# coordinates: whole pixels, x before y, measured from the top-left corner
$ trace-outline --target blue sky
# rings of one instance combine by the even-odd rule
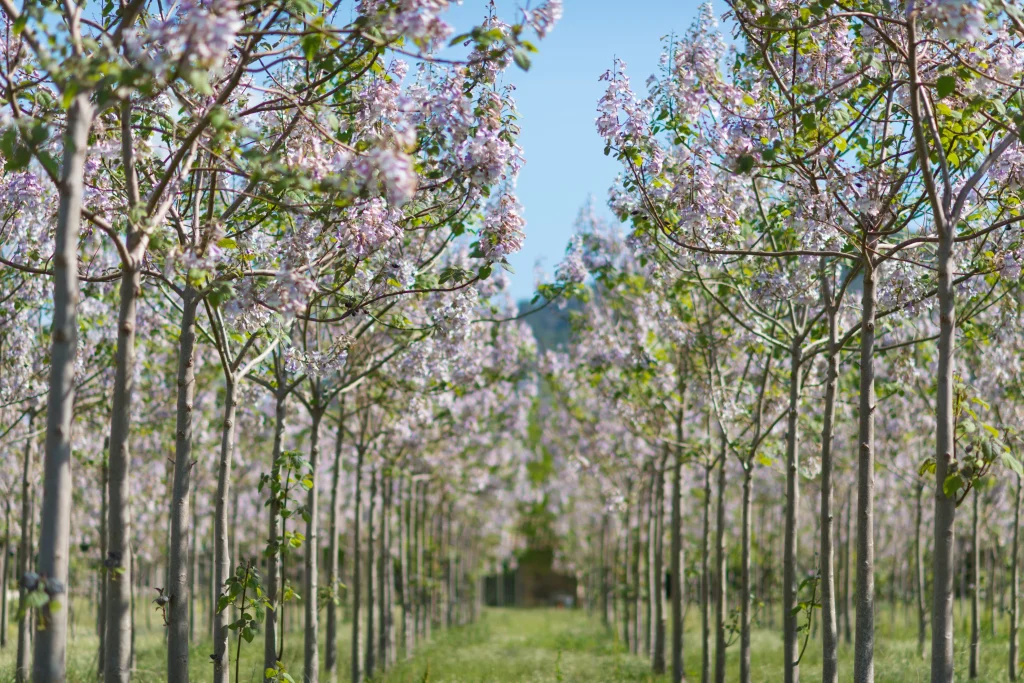
[[[532,297],[535,281],[534,266],[538,261],[549,274],[562,257],[580,207],[592,194],[599,209],[606,213],[607,192],[619,170],[617,162],[603,155],[603,143],[594,129],[595,108],[605,86],[597,80],[617,56],[626,62],[634,88],[643,93],[647,77],[657,70],[663,35],[686,32],[701,2],[683,0],[564,0],[564,18],[541,44],[528,73],[512,67],[505,78],[517,86],[516,98],[521,115],[522,134],[520,139],[527,161],[517,185],[527,224],[524,250],[509,260],[516,271],[512,278],[512,294],[518,299]],[[468,0],[449,12],[448,20],[461,32],[478,22],[486,6],[485,0]],[[515,17],[515,0],[498,0],[499,12],[505,18]],[[715,2],[716,13],[721,14],[725,3]]]

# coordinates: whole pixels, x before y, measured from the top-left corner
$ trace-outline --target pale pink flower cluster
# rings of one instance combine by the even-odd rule
[[[971,41],[982,37],[987,24],[985,8],[982,2],[971,0],[964,2],[957,0],[925,0],[921,5],[921,15],[934,21],[937,33],[944,39]],[[912,7],[914,3],[908,3],[908,7]]]
[[[450,5],[449,0],[360,0],[356,8],[357,13],[372,19],[386,35],[407,37],[428,52],[441,47],[453,32],[452,26],[439,17]]]
[[[127,49],[152,71],[160,75],[179,66],[192,66],[213,71],[219,69],[227,59],[235,45],[237,36],[243,27],[243,23],[234,0],[182,0],[167,20],[153,22],[144,30],[132,29],[126,36]]]
[[[490,206],[480,232],[480,250],[489,261],[499,261],[521,250],[525,236],[525,221],[520,214],[520,207],[517,198],[509,192],[504,192],[498,201]]]

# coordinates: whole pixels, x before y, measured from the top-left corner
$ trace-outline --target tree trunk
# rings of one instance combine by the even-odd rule
[[[685,439],[684,419],[686,388],[682,386],[680,394],[682,403],[676,415],[676,437],[678,444],[674,450],[671,513],[670,545],[671,597],[672,635],[671,651],[672,663],[672,682],[681,683],[685,677],[683,657],[684,653],[683,592],[686,584],[681,575],[684,569],[682,541],[681,517],[682,475],[683,443]]]
[[[275,669],[278,658],[278,640],[279,616],[283,609],[279,589],[282,579],[282,549],[279,544],[283,532],[280,506],[276,495],[272,495],[269,506],[268,531],[268,543],[272,544],[272,552],[267,558],[267,598],[272,608],[266,610],[264,625],[264,670]],[[286,414],[286,395],[278,392],[275,396],[275,415],[274,436],[271,465],[271,477],[276,483],[281,477],[279,462],[282,453]]]
[[[342,459],[344,428],[344,404],[342,404],[336,436],[332,475],[330,526],[330,553],[328,569],[328,584],[331,598],[327,601],[325,657],[325,672],[328,683],[338,683],[338,605],[340,598],[340,525],[342,510]]]
[[[34,681],[65,681],[67,612],[60,609],[67,601],[71,506],[73,489],[71,447],[75,384],[75,365],[78,333],[77,306],[79,297],[78,270],[78,236],[84,185],[84,167],[93,112],[89,94],[86,90],[74,96],[68,110],[63,155],[53,262],[53,299],[50,366],[43,468],[43,489],[37,574],[46,578],[52,602],[38,609],[39,627],[34,643],[33,676]]]
[[[228,504],[231,491],[231,474],[235,444],[235,428],[237,404],[235,380],[231,377],[226,377],[223,412],[222,437],[218,470],[215,511],[214,565],[215,583],[218,593],[217,600],[226,583],[233,573],[231,551],[229,544],[229,526],[228,511]],[[234,619],[232,607],[216,610],[214,630],[213,683],[228,683],[230,676],[230,658],[229,625]],[[231,369],[225,368],[227,374]]]
[[[701,560],[701,621],[702,645],[701,683],[711,683],[711,627],[710,622],[711,586],[710,563],[711,551],[710,547],[711,531],[710,519],[712,494],[711,475],[713,465],[709,463],[704,468],[703,507],[703,526]]]
[[[799,507],[799,436],[798,431],[799,403],[801,391],[801,348],[795,341],[790,351],[789,400],[786,440],[786,498],[784,532],[783,581],[784,677],[785,683],[799,683],[797,614],[795,613],[798,598],[797,567],[797,515]]]
[[[917,602],[918,622],[918,655],[923,659],[925,655],[925,649],[927,625],[925,586],[924,549],[922,540],[923,514],[923,499],[924,484],[922,480],[916,487],[915,534],[914,548],[915,560],[915,590]]]
[[[619,593],[621,597],[621,614],[619,615],[623,641],[627,651],[631,649],[630,630],[629,590],[632,580],[630,554],[630,539],[629,528],[631,512],[630,507],[630,499],[631,495],[627,489],[625,505],[625,511],[623,517],[622,548],[621,564],[624,576],[624,580]]]
[[[357,448],[357,458],[355,476],[353,532],[352,587],[351,591],[352,599],[352,619],[350,657],[351,683],[359,683],[361,679],[360,657],[361,649],[360,633],[361,629],[361,608],[362,592],[361,579],[362,575],[360,530],[362,513],[362,473],[365,451],[361,443]]]
[[[379,518],[379,525],[377,559],[378,630],[376,635],[377,639],[377,662],[382,673],[387,669],[388,654],[387,603],[387,564],[389,559],[387,555],[389,528],[389,511],[390,503],[389,499],[390,479],[386,472],[386,465],[382,464],[380,476],[380,486],[381,508]]]
[[[606,564],[606,548],[609,532],[609,523],[608,514],[606,511],[602,518],[602,522],[598,555],[598,587],[600,598],[600,607],[602,624],[605,628],[609,628],[608,572]]]
[[[416,552],[416,603],[417,641],[422,642],[427,636],[427,624],[429,620],[426,610],[426,588],[425,584],[426,572],[425,564],[426,560],[425,550],[426,540],[426,506],[427,484],[425,481],[419,488],[418,504],[414,499],[414,513],[417,519],[416,526],[417,545]],[[498,584],[503,586],[503,574]]]
[[[654,673],[661,674],[665,672],[665,640],[666,622],[664,610],[665,593],[663,584],[664,574],[664,535],[663,531],[664,519],[664,469],[668,453],[666,451],[657,467],[656,474],[655,488],[654,545],[654,558],[652,575],[655,579],[653,583],[654,593],[654,624],[652,662],[652,669]]]
[[[305,683],[319,683],[319,654],[318,643],[319,625],[318,600],[319,596],[318,581],[318,560],[320,552],[318,537],[319,482],[320,466],[320,425],[323,415],[322,407],[316,404],[311,412],[310,445],[309,462],[313,484],[307,493],[307,503],[308,519],[306,523],[305,556],[305,564],[304,609],[305,613],[303,678]]]
[[[980,554],[979,513],[979,496],[977,487],[975,486],[972,493],[972,532],[971,555],[971,578],[970,589],[971,597],[969,678],[974,679],[978,677],[978,671],[980,648],[979,599],[980,583],[980,566],[981,558]]]
[[[375,674],[375,652],[376,644],[375,611],[376,607],[375,596],[376,567],[375,560],[374,510],[377,491],[377,473],[375,469],[371,474],[367,520],[367,620],[364,659],[364,674],[366,678],[372,680]],[[354,652],[352,656],[358,656]]]
[[[852,544],[852,534],[853,488],[851,484],[847,492],[846,519],[844,553],[843,581],[844,585],[843,592],[843,625],[844,637],[847,645],[852,644],[852,631],[850,619],[852,587],[850,566],[853,549]]]
[[[726,564],[725,531],[726,517],[725,494],[727,467],[727,449],[726,436],[723,431],[720,435],[721,445],[719,459],[716,498],[717,508],[716,512],[715,565],[714,595],[715,609],[715,665],[714,669],[715,683],[725,683],[726,638],[725,627],[727,603],[726,598]]]
[[[415,483],[402,477],[399,481],[399,492],[398,490],[400,516],[399,537],[401,574],[400,578],[402,617],[402,641],[404,649],[404,657],[409,658],[413,655],[415,648],[415,632],[414,613],[412,605],[411,559],[412,555],[411,542],[412,502]]]
[[[188,573],[188,550],[190,478],[193,465],[192,452],[193,408],[195,389],[195,375],[194,358],[196,311],[200,300],[195,289],[187,286],[183,294],[177,377],[176,435],[172,493],[170,509],[170,534],[168,584],[164,593],[171,597],[167,607],[167,649],[168,683],[189,683]]]
[[[5,527],[2,557],[0,557],[2,564],[2,573],[0,573],[0,649],[6,649],[8,632],[9,614],[8,590],[10,570],[11,528],[11,499],[10,494],[5,501]]]
[[[654,484],[654,475],[652,470],[647,482],[646,509],[647,513],[644,525],[643,569],[646,592],[644,603],[644,621],[643,626],[644,648],[644,654],[649,660],[652,656],[653,608],[655,585],[653,574],[653,548]]]
[[[939,326],[936,408],[936,462],[934,507],[932,637],[931,683],[954,683],[954,660],[953,581],[954,525],[956,513],[956,494],[948,498],[944,492],[944,483],[955,456],[953,402],[953,390],[955,331],[955,308],[952,258],[953,236],[951,227],[940,225],[937,251]]]
[[[875,443],[875,376],[874,363],[876,292],[875,267],[870,258],[865,257],[862,291],[862,315],[860,361],[858,491],[856,613],[856,629],[854,663],[854,683],[872,683],[874,679],[874,539],[873,511]]]
[[[641,559],[643,554],[642,535],[641,528],[644,523],[644,492],[641,486],[640,494],[637,505],[636,518],[636,525],[630,532],[633,538],[633,551],[631,557],[633,582],[632,586],[633,618],[632,626],[631,653],[637,656],[640,652],[640,644],[642,619],[641,570]],[[641,473],[641,483],[643,478]]]
[[[1011,595],[1010,612],[1009,643],[1008,673],[1010,681],[1015,681],[1017,677],[1018,665],[1018,648],[1019,608],[1020,604],[1019,591],[1019,572],[1020,534],[1022,495],[1024,481],[1018,474],[1017,479],[1014,508],[1014,521],[1011,566],[1011,576],[1010,591]]]
[[[26,591],[22,580],[31,565],[33,544],[32,537],[35,515],[32,503],[32,490],[30,480],[36,457],[36,438],[32,433],[36,412],[29,412],[26,429],[29,435],[25,444],[22,475],[22,483],[21,540],[18,555],[18,565],[19,605],[26,599]],[[16,662],[16,683],[26,683],[30,679],[31,671],[30,651],[31,645],[30,615],[27,613],[19,620]]]
[[[834,421],[839,364],[837,321],[838,310],[832,307],[832,295],[829,291],[827,280],[823,274],[823,290],[828,301],[829,345],[827,364],[826,387],[823,410],[823,424],[821,442],[820,552],[819,556],[822,615],[822,683],[838,683],[838,639],[835,590],[836,586],[834,569],[835,559],[833,457]],[[749,677],[743,681],[749,683]]]
[[[751,578],[751,528],[753,460],[744,463],[743,469],[742,512],[741,565],[741,583],[742,587],[740,625],[740,683],[750,683],[751,679],[751,604],[753,589]]]
[[[131,493],[131,461],[129,441],[136,361],[135,346],[138,298],[140,294],[141,278],[138,266],[133,260],[127,263],[122,262],[118,331],[109,438],[109,460],[107,542],[108,554],[103,557],[125,573],[104,572],[106,601],[105,633],[100,647],[104,654],[103,674],[105,683],[127,683],[130,678],[130,640],[131,636],[130,593],[131,577],[124,562],[131,536],[131,521],[128,504]],[[129,226],[126,245],[130,252],[134,251],[140,239],[139,233]],[[122,131],[129,121],[122,120]]]

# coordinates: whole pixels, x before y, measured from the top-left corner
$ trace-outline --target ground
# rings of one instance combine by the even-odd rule
[[[668,681],[667,677],[651,676],[646,659],[628,654],[616,637],[583,611],[552,609],[488,609],[478,624],[440,634],[412,660],[397,665],[382,681],[389,683],[478,683]],[[895,622],[888,612],[880,612],[876,640],[876,681],[880,683],[910,683],[928,680],[928,663],[916,655],[916,634],[908,613],[899,609]],[[152,621],[147,632],[143,619],[138,620],[143,633],[138,640],[138,668],[132,680],[145,683],[162,681],[165,652],[158,624]],[[753,643],[753,681],[769,683],[781,680],[781,643],[776,631],[762,629],[755,631]],[[996,639],[989,639],[987,623],[983,627],[981,682],[1006,681],[1007,624],[998,623]],[[94,681],[96,638],[79,626],[69,654],[69,682]],[[691,610],[687,620],[686,667],[688,681],[700,681],[699,627],[696,610]],[[259,682],[263,644],[257,640],[251,645],[243,643],[239,681]],[[200,643],[192,650],[192,680],[198,682],[210,680],[209,643]],[[802,680],[812,681],[820,679],[820,641],[810,640],[802,666]],[[16,634],[12,627],[7,649],[0,651],[0,683],[12,681]],[[956,641],[958,680],[966,680],[968,638],[959,630]],[[852,677],[852,649],[844,644],[841,650],[841,681]],[[738,678],[738,645],[728,648],[727,681]],[[348,629],[342,637],[340,681],[348,680]],[[301,654],[295,648],[288,659],[295,662],[291,673],[300,674]],[[300,647],[301,636],[296,632],[288,635],[289,648]]]

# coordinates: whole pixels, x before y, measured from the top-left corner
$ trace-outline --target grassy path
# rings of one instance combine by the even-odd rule
[[[488,609],[479,623],[449,632],[435,632],[434,641],[422,647],[413,659],[401,662],[378,683],[595,683],[640,682],[663,683],[669,678],[652,676],[646,658],[630,656],[612,634],[584,612],[553,609]],[[877,683],[924,683],[929,680],[928,662],[916,654],[916,632],[903,612],[894,622],[886,611],[878,623],[875,666]],[[160,625],[140,619],[134,683],[160,683],[165,680],[166,652]],[[781,641],[776,630],[755,629],[752,644],[754,682],[773,683],[782,680]],[[82,625],[71,645],[68,658],[68,682],[95,683],[96,636]],[[983,630],[981,683],[1006,681],[1007,624],[1000,619],[995,640],[990,638],[987,626]],[[696,609],[687,618],[686,649],[686,674],[691,683],[700,680],[700,643]],[[261,683],[262,639],[243,647],[238,683]],[[194,644],[191,651],[191,681],[202,683],[211,679],[209,640]],[[801,666],[802,680],[820,680],[820,640],[811,639]],[[288,631],[286,661],[295,680],[301,680],[301,632]],[[0,651],[0,683],[13,682],[15,632],[12,627],[8,647]],[[968,637],[959,627],[956,642],[957,681],[966,680]],[[340,639],[340,682],[349,680],[349,630],[345,624]],[[852,647],[843,643],[840,650],[840,680],[849,680],[852,670]],[[738,645],[732,645],[727,652],[727,682],[738,678]]]

